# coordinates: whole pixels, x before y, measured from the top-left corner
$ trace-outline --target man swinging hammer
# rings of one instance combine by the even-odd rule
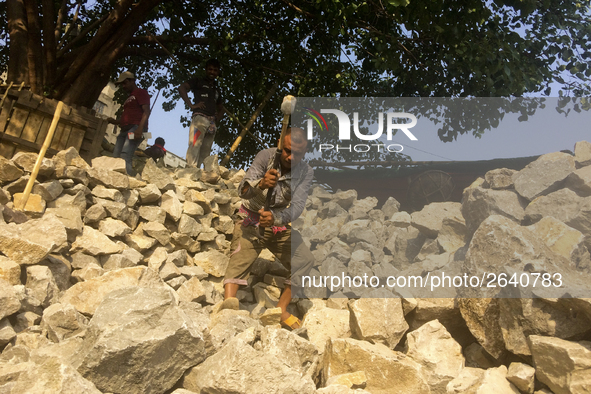
[[[306,152],[308,142],[304,130],[297,128],[287,128],[282,135],[283,143],[278,143],[281,148],[278,168],[273,168],[274,159],[278,149],[267,149],[258,153],[238,189],[243,202],[240,211],[245,218],[236,224],[231,249],[230,261],[224,280],[224,300],[221,309],[239,309],[239,304],[236,294],[240,285],[246,285],[252,265],[261,251],[265,248],[269,249],[292,274],[285,280],[285,287],[276,306],[282,309],[281,323],[292,330],[301,327],[300,320],[285,310],[291,300],[291,278],[298,280],[310,270],[314,262],[314,258],[298,231],[291,229],[290,223],[298,218],[303,211],[313,177],[313,169],[302,160]],[[272,193],[271,203],[268,210],[264,209],[267,193]],[[261,235],[259,227],[265,228]]]

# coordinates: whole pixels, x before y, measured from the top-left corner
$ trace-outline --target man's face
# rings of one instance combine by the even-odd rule
[[[128,78],[121,82],[120,85],[124,90],[130,93],[133,91],[133,85],[134,85],[132,80]]]
[[[218,67],[216,67],[213,65],[208,65],[206,68],[206,74],[208,79],[216,79],[219,75],[220,71]]]
[[[290,169],[298,164],[302,160],[306,153],[307,141],[305,140],[302,142],[292,144],[291,134],[284,138],[283,149],[281,155],[280,160],[282,167],[286,169]]]

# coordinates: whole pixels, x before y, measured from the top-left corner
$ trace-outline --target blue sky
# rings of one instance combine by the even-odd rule
[[[591,141],[591,113],[584,112],[566,117],[559,115],[552,107],[544,111],[539,111],[526,122],[517,122],[517,115],[508,115],[498,128],[485,132],[481,138],[477,138],[470,134],[459,135],[455,142],[444,143],[439,139],[435,128],[420,122],[412,131],[419,141],[410,141],[401,134],[394,136],[392,143],[398,143],[405,147],[403,151],[417,161],[460,161],[518,157],[538,155],[568,149],[573,151],[575,142],[584,140]],[[188,128],[181,127],[180,115],[186,115],[183,104],[179,102],[176,109],[170,112],[164,112],[157,101],[150,119],[150,130],[153,136],[150,145],[156,137],[161,136],[166,139],[166,149],[184,158],[188,141]],[[237,136],[239,130],[237,126],[231,130],[221,129],[217,132],[230,132]],[[278,118],[278,127],[281,120]]]

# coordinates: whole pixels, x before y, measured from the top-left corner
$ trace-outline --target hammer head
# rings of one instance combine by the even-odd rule
[[[291,115],[295,109],[296,102],[296,98],[292,95],[288,95],[284,97],[281,107],[281,110],[284,115]]]

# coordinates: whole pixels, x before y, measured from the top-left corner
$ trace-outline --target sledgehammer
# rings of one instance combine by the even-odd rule
[[[282,128],[280,138],[278,143],[277,150],[275,154],[272,168],[279,171],[280,164],[280,160],[283,148],[285,133],[289,124],[289,119],[291,114],[295,109],[296,102],[296,98],[292,95],[288,95],[284,97],[281,107],[281,110],[284,115],[283,117]],[[269,211],[270,206],[272,202],[274,189],[278,186],[272,189],[268,189],[267,193],[266,200],[264,207],[264,211]],[[264,227],[260,226],[259,229],[259,233],[261,237],[264,235]]]

